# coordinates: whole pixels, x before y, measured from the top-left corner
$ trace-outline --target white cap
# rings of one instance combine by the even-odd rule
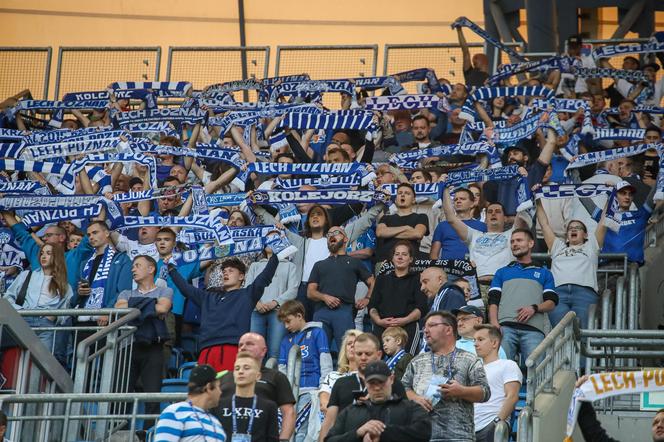
[[[624,180],[620,180],[616,185],[616,191],[619,191],[625,189],[629,189],[632,193],[636,193],[636,188],[628,182]]]

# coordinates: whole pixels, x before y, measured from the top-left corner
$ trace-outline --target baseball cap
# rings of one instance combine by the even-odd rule
[[[569,37],[568,37],[567,41],[568,45],[578,45],[582,44],[583,41],[581,36],[579,35],[573,35]]]
[[[387,365],[384,361],[374,361],[367,364],[364,373],[365,381],[369,381],[375,379],[385,382],[384,381],[392,374],[391,371]]]
[[[189,383],[200,387],[204,386],[210,382],[221,378],[229,372],[226,370],[220,372],[216,372],[210,365],[205,364],[194,367],[190,374]]]
[[[472,305],[467,305],[457,309],[453,309],[452,312],[455,316],[461,313],[466,314],[468,314],[483,318],[484,316],[483,312],[477,307]]]
[[[622,180],[616,184],[616,191],[619,191],[625,189],[629,189],[632,193],[636,192],[636,188],[628,182],[624,180]]]

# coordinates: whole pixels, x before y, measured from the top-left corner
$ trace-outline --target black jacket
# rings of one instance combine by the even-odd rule
[[[381,442],[400,441],[421,442],[428,442],[431,437],[431,419],[421,406],[409,400],[394,396],[383,404],[373,404],[367,400],[347,407],[339,414],[333,427],[325,438],[325,442],[354,442],[363,440],[356,435],[357,429],[370,420],[380,420],[387,426],[380,437]]]
[[[610,437],[601,425],[596,416],[595,410],[590,402],[581,402],[577,421],[582,434],[586,441],[601,442],[618,442],[617,440]]]
[[[158,317],[156,310],[157,299],[148,297],[139,296],[128,299],[128,308],[138,308],[141,312],[140,316],[128,324],[137,327],[134,337],[135,341],[140,343],[155,344],[160,344],[170,339],[170,336],[165,321]]]

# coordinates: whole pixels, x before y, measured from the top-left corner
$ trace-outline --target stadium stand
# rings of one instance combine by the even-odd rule
[[[656,329],[663,313],[654,288],[661,284],[664,183],[662,35],[623,46],[594,40],[590,53],[579,36],[569,39],[565,54],[529,58],[518,45],[490,41],[496,66],[462,35],[479,27],[461,16],[454,24],[460,43],[422,46],[433,58],[430,65],[413,63],[409,45],[393,45],[382,76],[376,75],[376,46],[353,47],[349,69],[343,69],[342,47],[283,47],[276,77],[267,77],[269,52],[263,48],[192,48],[170,51],[181,59],[167,76],[192,75],[170,81],[125,81],[117,62],[92,48],[71,49],[66,62],[77,68],[88,53],[115,69],[95,78],[63,73],[56,100],[45,100],[42,56],[51,52],[32,48],[39,65],[27,91],[15,78],[0,111],[0,408],[8,417],[5,437],[12,441],[89,440],[177,440],[175,427],[219,428],[213,440],[229,440],[239,425],[267,440],[343,440],[342,425],[363,415],[363,399],[398,413],[415,405],[425,408],[432,439],[524,441],[587,437],[588,410],[584,407],[575,426],[580,400],[593,400],[601,423],[613,430],[610,417],[620,415],[634,434],[653,418],[650,394],[663,389],[664,332]],[[214,83],[210,70],[230,63],[239,52],[259,60],[254,77]],[[608,394],[617,372],[631,373],[635,386],[620,397]],[[199,71],[184,61],[195,51],[209,54],[208,67]],[[330,54],[331,68],[319,63],[307,73],[311,52]],[[233,371],[220,379],[196,378],[207,363],[214,372]],[[237,362],[249,358],[270,363],[260,369]],[[153,48],[136,48],[137,57],[154,57]],[[489,337],[472,339],[472,322]],[[238,77],[238,70],[226,65],[225,75]],[[386,376],[378,358],[398,377]],[[605,392],[588,390],[601,381]],[[359,437],[378,431],[366,426]],[[577,375],[591,379],[575,386]]]

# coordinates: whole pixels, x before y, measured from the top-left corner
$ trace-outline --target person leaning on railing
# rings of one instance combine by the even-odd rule
[[[73,295],[73,291],[67,280],[67,271],[63,248],[57,244],[43,244],[38,253],[40,267],[35,270],[26,270],[20,273],[8,289],[4,297],[16,310],[47,310],[66,308]],[[22,318],[32,327],[53,327],[56,323],[56,316],[26,316]],[[36,331],[40,340],[49,350],[53,352],[54,331]]]

